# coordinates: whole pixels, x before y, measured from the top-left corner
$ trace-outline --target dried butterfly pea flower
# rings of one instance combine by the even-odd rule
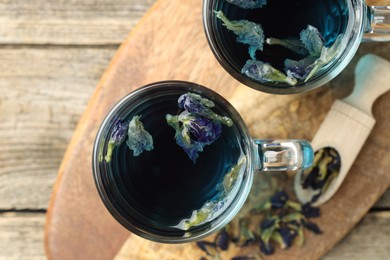
[[[215,243],[217,247],[224,251],[228,249],[229,245],[230,239],[229,235],[225,228],[224,228],[220,230],[215,239]]]
[[[241,219],[240,220],[239,225],[240,231],[238,239],[235,242],[238,246],[243,247],[253,244],[256,240],[254,233],[249,229],[249,219],[245,218]]]
[[[263,203],[260,204],[254,208],[253,208],[251,212],[255,214],[258,213],[260,213],[267,210],[274,209],[279,209],[284,207],[288,201],[289,198],[288,197],[287,193],[284,191],[280,191],[271,196],[271,198]]]
[[[317,234],[319,234],[320,230],[316,224],[308,221],[306,218],[319,217],[320,213],[318,208],[314,208],[310,204],[302,205],[289,199],[287,194],[283,191],[279,191],[272,196],[265,202],[255,208],[252,212],[259,213],[267,211],[270,213],[261,221],[257,234],[260,240],[261,251],[269,255],[273,250],[272,242],[277,242],[283,249],[291,246],[295,238],[298,237],[298,245],[303,245],[304,241],[304,236],[303,229],[304,227]]]
[[[189,134],[190,138],[196,141],[205,145],[211,144],[218,139],[222,132],[222,128],[220,122],[215,122],[210,119],[202,117],[198,117],[189,115],[181,121],[184,127]],[[183,112],[184,113],[187,111]]]
[[[323,47],[321,51],[320,57],[314,62],[314,68],[306,78],[305,81],[306,82],[320,69],[331,61],[336,58],[342,47],[342,40],[344,36],[343,34],[340,34],[336,39],[332,46],[328,48],[329,47]]]
[[[298,239],[297,241],[297,245],[299,246],[303,246],[304,242],[304,234],[303,229],[301,224],[294,220],[293,221],[287,222],[286,225],[288,228],[296,231]]]
[[[217,249],[215,244],[210,242],[204,241],[197,241],[196,244],[198,247],[200,249],[206,253],[206,254],[210,256],[215,257],[219,256],[219,253]]]
[[[324,46],[324,42],[320,33],[317,28],[313,27],[315,26],[307,25],[309,26],[305,29],[301,31],[300,36],[301,41],[309,53],[310,55],[319,57],[321,53]]]
[[[308,220],[302,220],[302,223],[304,227],[316,234],[322,234],[322,231],[320,229],[315,223],[307,221]]]
[[[304,172],[301,185],[305,189],[310,188],[314,190],[318,190],[317,194],[311,198],[311,202],[315,202],[323,192],[325,192],[334,179],[337,177],[341,166],[340,156],[335,149],[328,147],[319,150],[315,152],[314,162],[312,167],[308,169]]]
[[[290,77],[303,80],[308,76],[313,69],[314,67],[314,62],[316,61],[316,57],[310,56],[309,56],[297,61],[289,59],[286,59],[284,63],[286,74]]]
[[[260,8],[265,5],[266,5],[267,1],[268,0],[225,0],[228,2],[238,6],[245,9],[253,9]]]
[[[290,85],[295,85],[297,82],[297,80],[284,74],[270,65],[270,64],[255,60],[248,60],[240,72],[247,76],[251,78],[264,83],[269,82],[279,82],[286,83]]]
[[[263,231],[270,228],[275,226],[277,218],[272,218],[268,217],[268,218],[263,219],[260,225],[261,232],[262,231]]]
[[[283,249],[290,247],[292,245],[293,241],[297,235],[297,232],[293,229],[291,229],[287,227],[282,227],[274,231],[271,237],[271,238],[278,243],[281,247]]]
[[[304,55],[305,56],[309,54],[309,53],[302,41],[299,39],[294,38],[288,39],[280,39],[272,37],[266,39],[266,43],[269,45],[279,45],[284,47],[300,55]]]
[[[272,245],[270,244],[272,243],[266,242],[268,243],[264,242],[260,237],[259,241],[260,251],[266,255],[272,255],[274,253],[274,249]]]
[[[204,98],[197,94],[193,93],[187,93],[180,96],[178,100],[178,104],[179,108],[184,109],[179,115],[175,116],[168,114],[166,116],[166,121],[171,127],[175,129],[175,138],[176,142],[187,154],[191,160],[195,163],[197,158],[199,157],[199,152],[203,151],[204,146],[211,144],[219,138],[222,132],[222,128],[221,124],[225,124],[229,127],[233,125],[233,121],[229,118],[225,116],[221,116],[210,109],[215,106],[211,100]]]
[[[320,216],[320,212],[319,208],[313,207],[308,203],[306,204],[304,204],[301,208],[301,213],[307,218],[318,218]]]
[[[154,149],[153,144],[153,139],[149,132],[145,131],[143,123],[140,120],[141,116],[137,116],[139,115],[133,117],[131,121],[129,122],[128,131],[128,138],[126,143],[129,148],[129,149],[133,151],[133,156],[139,156],[144,150],[149,151],[153,150]]]
[[[196,210],[193,211],[192,214],[190,218],[186,220],[184,220],[184,230],[189,230],[191,227],[199,225],[205,223],[212,215],[212,214],[216,212],[220,207],[219,203],[211,201],[204,204],[200,209]]]
[[[264,33],[261,25],[251,22],[247,20],[237,20],[231,21],[226,17],[222,11],[215,11],[216,17],[222,21],[224,26],[229,30],[236,34],[237,36],[236,40],[237,42],[249,45],[248,51],[251,59],[256,60],[256,51],[258,50],[262,51],[264,42]]]
[[[105,160],[106,162],[110,162],[111,160],[113,149],[117,146],[121,144],[124,140],[125,139],[128,127],[128,123],[121,119],[118,119],[115,123],[109,139]]]
[[[180,123],[179,118],[179,116],[175,116],[168,114],[166,116],[166,120],[169,126],[171,126],[175,131],[175,137],[176,142],[187,154],[191,160],[195,163],[197,158],[199,157],[198,153],[202,151],[203,151],[203,146],[201,143],[191,140],[190,136],[188,132],[184,127],[182,123]]]
[[[237,164],[233,167],[231,169],[227,174],[225,174],[222,184],[223,190],[225,193],[229,193],[233,187],[239,175],[240,171],[246,162],[246,156],[245,158],[244,156],[240,158]]]

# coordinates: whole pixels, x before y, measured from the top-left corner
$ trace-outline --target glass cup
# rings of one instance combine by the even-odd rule
[[[240,71],[250,56],[246,50],[238,49],[248,45],[237,43],[235,34],[227,29],[217,17],[216,11],[222,11],[229,20],[240,20],[244,19],[252,21],[256,19],[256,9],[244,9],[229,3],[225,0],[203,0],[203,22],[206,35],[209,45],[217,60],[229,74],[242,83],[259,91],[276,94],[292,94],[308,91],[323,85],[335,77],[346,67],[353,57],[362,41],[390,41],[390,6],[367,6],[365,0],[338,0],[308,1],[314,5],[323,5],[316,9],[316,13],[311,14],[307,11],[291,10],[285,10],[288,4],[301,4],[307,0],[282,1],[276,2],[280,4],[269,15],[264,23],[270,22],[263,25],[265,38],[272,37],[275,26],[283,26],[283,37],[299,37],[299,32],[308,25],[300,24],[299,30],[293,26],[295,20],[312,15],[310,19],[314,19],[326,10],[330,10],[329,15],[325,15],[323,21],[317,21],[319,31],[327,32],[323,36],[326,44],[331,44],[336,38],[329,31],[338,31],[343,34],[339,46],[333,55],[323,59],[320,69],[307,80],[298,80],[296,85],[284,83],[265,82],[253,79]],[[279,55],[287,50],[279,47],[274,53],[261,54],[266,59],[272,60],[272,55]],[[282,59],[277,68],[287,76],[289,72],[284,67]],[[275,0],[267,0],[267,4],[261,8],[266,8],[271,4],[276,4]],[[288,16],[288,20],[280,21],[283,16]],[[265,41],[263,52],[269,47]],[[286,31],[291,31],[295,31],[286,36]],[[294,60],[301,60],[296,55]],[[263,60],[264,62],[273,64],[269,61]],[[257,53],[262,52],[257,49]]]
[[[252,140],[244,121],[238,113],[222,96],[207,88],[194,83],[179,81],[163,81],[144,86],[127,95],[115,105],[105,118],[98,131],[93,150],[92,164],[93,174],[97,189],[104,204],[113,217],[126,228],[139,236],[156,242],[179,243],[194,241],[210,235],[225,226],[238,212],[243,205],[250,190],[255,172],[284,171],[290,170],[295,171],[309,167],[313,160],[313,149],[307,141],[299,140]],[[192,162],[184,152],[174,141],[175,132],[165,121],[165,113],[179,114],[178,98],[185,93],[195,93],[213,102],[215,106],[211,108],[226,118],[230,118],[232,123],[228,126],[223,125],[220,137],[213,143],[204,147],[196,162]],[[140,115],[145,127],[154,139],[154,151],[145,151],[136,158],[127,147],[124,141],[111,152],[108,151],[113,130],[118,120],[127,120],[134,115]],[[176,213],[181,211],[181,207],[187,207],[187,219],[183,217],[185,229],[178,222]],[[192,209],[194,213],[202,212],[202,216],[194,222],[188,214]],[[192,202],[207,194],[212,194],[197,203]],[[104,156],[108,154],[112,155],[110,161]],[[166,224],[173,218],[176,223]],[[147,178],[143,183],[139,178]]]

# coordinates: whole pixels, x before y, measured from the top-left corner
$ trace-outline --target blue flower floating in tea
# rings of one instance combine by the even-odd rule
[[[272,37],[265,39],[266,45],[279,45],[290,50],[301,57],[299,60],[285,59],[284,66],[285,74],[270,64],[256,59],[256,51],[263,51],[264,47],[264,33],[261,25],[247,20],[237,20],[231,21],[226,17],[222,11],[214,11],[217,18],[221,20],[224,26],[238,36],[236,41],[240,43],[249,44],[248,50],[250,58],[242,68],[241,73],[257,81],[264,83],[286,83],[293,86],[297,84],[298,80],[306,82],[310,79],[322,68],[337,57],[343,45],[343,34],[339,34],[331,46],[326,46],[324,38],[321,34],[318,29],[311,25],[308,26],[300,32],[300,39],[292,37],[285,39],[280,39]]]
[[[306,29],[302,30],[300,34],[300,38],[305,47],[311,56],[320,56],[322,49],[324,46],[324,41],[320,33],[316,27],[309,25]]]
[[[197,94],[192,93],[182,94],[178,100],[178,107],[185,110],[176,116],[168,114],[166,116],[166,120],[169,126],[175,129],[175,138],[176,142],[187,154],[191,160],[195,163],[197,158],[199,157],[199,152],[203,151],[204,146],[210,145],[219,138],[222,132],[222,123],[230,127],[233,123],[229,117],[220,116],[210,109],[215,106],[211,100],[204,98]]]
[[[130,150],[132,150],[134,156],[138,156],[145,150],[149,151],[153,150],[153,140],[151,135],[145,130],[143,125],[140,120],[141,116],[134,116],[130,122],[125,121],[122,119],[118,119],[114,124],[114,126],[110,136],[105,157],[105,160],[108,164],[111,160],[114,148],[118,146],[125,140],[127,135],[128,138],[126,143]]]
[[[129,149],[133,151],[133,156],[139,156],[144,150],[149,151],[153,150],[154,149],[153,144],[153,139],[151,135],[144,129],[144,125],[143,124],[140,120],[141,116],[138,116],[138,115],[133,117],[131,121],[129,122],[128,131],[128,138],[126,142],[127,145]]]
[[[106,162],[110,162],[114,148],[122,143],[125,139],[127,132],[128,127],[128,123],[121,119],[118,119],[114,124],[113,130],[112,130],[108,144],[105,159]]]
[[[314,62],[316,61],[316,57],[310,56],[308,56],[298,61],[287,59],[285,60],[284,64],[287,75],[294,78],[303,80],[306,79],[309,74],[310,74],[314,67]]]
[[[229,172],[225,174],[223,181],[219,184],[217,188],[219,192],[218,196],[211,201],[206,202],[202,207],[198,209],[193,211],[191,215],[188,219],[183,219],[176,227],[184,230],[188,230],[193,227],[205,223],[213,218],[213,216],[219,212],[229,204],[226,204],[228,195],[232,190],[237,180],[242,173],[245,168],[247,160],[245,156],[241,156],[238,161],[237,164],[232,167]],[[223,248],[227,247],[226,234],[221,234],[217,241],[219,246],[224,250]]]
[[[251,59],[256,59],[256,51],[258,50],[262,51],[264,43],[264,33],[261,25],[251,22],[247,20],[241,20],[231,21],[226,17],[222,11],[215,12],[217,18],[221,20],[226,28],[231,31],[237,35],[236,41],[245,44],[249,45],[248,51]]]
[[[309,54],[308,51],[305,46],[300,39],[295,38],[285,39],[282,40],[277,38],[272,37],[266,39],[266,43],[269,45],[279,45],[284,47],[300,55],[307,55]]]
[[[253,9],[260,8],[267,4],[267,0],[225,0],[228,2],[238,6],[245,9]]]
[[[296,85],[297,81],[294,77],[290,77],[284,74],[270,65],[270,64],[262,62],[263,61],[253,60],[248,60],[242,69],[241,72],[245,75],[261,82],[283,82],[287,83],[291,85]]]
[[[225,116],[220,116],[210,109],[216,105],[210,99],[204,98],[197,94],[193,93],[188,93],[180,96],[178,100],[178,104],[179,108],[183,109],[190,114],[205,118],[207,118],[216,122],[219,122],[228,126],[232,126],[233,122],[230,118]]]

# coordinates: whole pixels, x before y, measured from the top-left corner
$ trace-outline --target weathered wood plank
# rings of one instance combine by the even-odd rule
[[[0,209],[46,209],[59,166],[65,150],[75,127],[102,73],[116,50],[112,48],[79,48],[25,49],[4,49],[0,50],[0,160]]]
[[[45,213],[4,213],[0,215],[0,260],[32,259],[33,260],[46,259],[43,244],[44,233]]]
[[[43,247],[43,231],[45,219],[45,214],[41,213],[4,213],[0,215],[0,260],[27,259],[46,259]],[[389,259],[390,255],[390,247],[388,241],[390,241],[390,212],[374,212],[368,214],[360,224],[338,245],[324,258],[324,260],[345,259]],[[371,241],[377,241],[372,244]]]
[[[129,32],[145,12],[156,0],[117,0],[113,1],[107,0],[94,0],[72,1],[57,0],[55,1],[37,0],[33,1],[15,0],[0,0],[0,44],[117,44],[121,43]]]
[[[373,207],[373,209],[390,209],[390,189],[388,189],[381,198]]]
[[[119,44],[124,40],[127,34],[138,21],[145,12],[156,0],[117,0],[113,1],[107,0],[94,0],[72,1],[57,0],[53,1],[37,0],[33,1],[15,0],[0,0],[0,44]],[[390,0],[368,0],[367,2],[373,5],[388,5]]]
[[[349,259],[359,260],[360,259],[390,259],[390,211],[385,211],[383,212],[369,213],[357,227],[330,252],[323,258],[324,260]]]

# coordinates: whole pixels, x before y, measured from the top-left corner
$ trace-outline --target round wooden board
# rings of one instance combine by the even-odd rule
[[[98,127],[109,110],[118,100],[131,91],[146,84],[157,81],[171,79],[192,81],[207,86],[220,93],[234,105],[247,123],[253,136],[264,138],[298,138],[311,140],[334,100],[346,96],[351,90],[354,84],[353,69],[359,57],[366,53],[374,53],[390,61],[390,45],[386,43],[370,43],[362,44],[356,56],[349,66],[335,79],[324,87],[301,95],[285,96],[276,96],[258,92],[242,85],[227,74],[216,61],[209,48],[202,28],[201,1],[158,0],[124,42],[104,74],[79,123],[61,165],[47,216],[46,231],[46,252],[49,259],[113,259],[126,240],[131,249],[126,251],[130,259],[194,259],[192,245],[163,245],[150,242],[132,235],[115,221],[104,207],[96,191],[92,176],[91,163],[92,146]],[[275,254],[275,259],[288,257],[313,259],[322,256],[353,228],[390,184],[390,133],[390,92],[378,99],[374,107],[374,113],[377,123],[352,168],[340,190],[332,200],[321,207],[323,214],[318,223],[325,232],[322,236],[315,237],[309,234],[305,246],[301,248],[294,248]]]

